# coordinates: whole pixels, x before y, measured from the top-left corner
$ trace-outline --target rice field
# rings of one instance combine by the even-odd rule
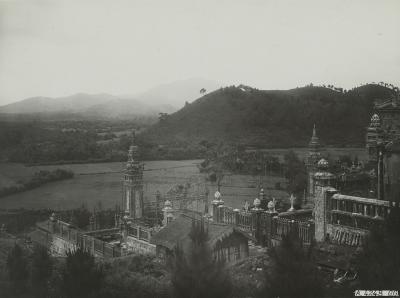
[[[84,204],[91,209],[100,203],[105,208],[113,208],[122,202],[122,172],[125,166],[125,162],[113,162],[111,163],[76,164],[40,166],[27,167],[21,164],[11,163],[0,163],[0,187],[8,186],[30,178],[36,172],[40,170],[53,170],[57,168],[72,170],[75,174],[73,179],[54,182],[44,185],[38,188],[0,198],[0,209],[12,209],[16,208],[37,209],[48,208],[56,210],[76,208]],[[144,196],[146,201],[154,201],[157,190],[164,196],[174,185],[189,183],[203,193],[207,189],[209,194],[208,199],[210,203],[217,188],[215,183],[207,182],[204,174],[199,172],[197,165],[202,160],[187,160],[185,161],[151,161],[145,162],[144,181]],[[258,195],[259,185],[263,186],[266,196],[270,198],[274,197],[279,200],[288,200],[289,194],[284,191],[276,189],[276,183],[280,183],[284,190],[286,182],[284,178],[275,176],[258,177],[260,176],[226,174],[223,179],[221,187],[221,192],[226,205],[235,208],[241,208],[247,200],[250,204]],[[356,155],[361,159],[364,148],[354,148],[353,150],[337,148],[334,151],[331,147],[329,153],[337,156],[345,154]],[[288,149],[272,149],[268,152],[281,157]],[[306,156],[306,150],[296,149],[301,158]],[[198,193],[191,193],[194,198]]]
[[[323,156],[329,156],[330,158],[337,159],[339,156],[348,155],[353,159],[356,157],[361,161],[367,160],[368,156],[365,148],[354,147],[344,148],[330,147],[320,149]],[[302,148],[291,148],[279,149],[281,148],[273,149],[266,149],[260,150],[277,157],[281,160],[283,160],[283,156],[289,151],[292,150],[298,155],[300,159],[304,160],[308,154],[308,147]]]

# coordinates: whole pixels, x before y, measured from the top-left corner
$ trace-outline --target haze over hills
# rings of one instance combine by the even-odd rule
[[[328,144],[340,146],[365,146],[365,130],[370,120],[375,99],[387,99],[393,96],[393,89],[374,84],[369,84],[344,92],[328,88],[310,86],[288,90],[259,90],[244,86],[222,88],[206,95],[160,121],[143,134],[143,138],[151,143],[169,144],[175,146],[181,144],[197,144],[202,141],[216,141],[265,147],[280,147],[305,146],[309,141],[314,123],[316,124],[319,137]]]
[[[167,84],[160,85],[150,89],[143,93],[133,96],[144,102],[152,103],[158,105],[163,105],[168,104],[172,106],[177,110],[183,107],[186,102],[191,102],[201,96],[199,92],[203,87],[207,92],[211,92],[221,87],[221,85],[214,81],[200,78],[192,78],[190,79],[177,81]]]
[[[11,114],[47,114],[56,113],[84,115],[93,118],[123,118],[135,115],[156,115],[160,112],[164,112],[168,113],[173,112],[184,105],[185,101],[192,101],[200,96],[199,89],[204,88],[207,90],[213,90],[217,88],[218,84],[210,80],[198,79],[190,79],[188,80],[178,81],[158,86],[151,89],[141,94],[133,95],[121,95],[117,96],[109,94],[94,94],[78,93],[70,96],[53,98],[49,97],[34,97],[26,99],[0,107],[0,113]]]

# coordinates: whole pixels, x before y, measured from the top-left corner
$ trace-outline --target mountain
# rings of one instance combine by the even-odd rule
[[[210,92],[215,90],[221,87],[218,83],[213,81],[200,78],[191,78],[157,86],[152,88],[145,92],[140,94],[134,95],[134,97],[139,99],[143,102],[150,103],[154,105],[161,106],[166,104],[172,106],[177,110],[184,106],[185,102],[191,102],[196,99],[200,97],[200,90],[204,88],[206,92]],[[132,97],[132,95],[128,95],[128,97]]]
[[[157,115],[161,112],[173,112],[177,110],[171,106],[166,104],[157,106],[152,104],[147,104],[140,100],[135,99],[123,98],[117,98],[112,100],[102,103],[94,105],[88,108],[85,113],[89,117],[96,118],[100,118],[105,115],[109,118],[128,118],[133,115]]]
[[[154,116],[161,112],[170,113],[175,111],[184,105],[185,101],[191,101],[199,97],[199,93],[200,89],[213,90],[217,89],[217,83],[209,80],[199,79],[188,79],[158,86],[151,89],[141,94],[133,95],[123,95],[117,96],[109,94],[92,94],[80,93],[70,96],[53,98],[47,97],[34,97],[26,99],[0,107],[0,114],[38,114],[46,116],[49,114],[58,115],[59,113],[66,114],[74,114],[74,117],[109,118],[125,118],[134,115],[150,115]]]
[[[48,97],[34,97],[26,99],[0,107],[0,113],[25,114],[38,113],[72,112],[70,113],[80,112],[96,104],[104,103],[115,98],[113,95],[107,94],[93,94],[79,93],[77,94],[65,97],[52,98]]]
[[[147,103],[135,98],[122,98],[108,94],[91,94],[79,93],[71,96],[55,98],[45,97],[34,97],[0,107],[0,115],[4,118],[11,114],[38,116],[42,119],[57,119],[61,114],[64,118],[69,116],[74,119],[94,119],[117,118],[128,118],[134,116],[143,115],[156,116],[160,112],[173,112],[177,110],[169,105],[165,104],[159,106]]]
[[[279,147],[306,146],[311,136],[312,128],[315,122],[320,139],[327,144],[342,146],[365,146],[365,129],[369,122],[373,108],[374,100],[390,98],[394,92],[390,89],[376,84],[370,84],[344,92],[333,90],[329,88],[310,86],[288,90],[258,90],[250,87],[244,86],[222,88],[206,95],[187,105],[178,111],[162,119],[142,135],[143,139],[150,143],[167,144],[174,146],[182,146],[189,144],[197,144],[202,141],[214,141],[250,145],[260,147]]]

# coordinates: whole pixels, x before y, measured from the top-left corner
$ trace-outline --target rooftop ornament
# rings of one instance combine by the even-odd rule
[[[244,208],[244,209],[247,213],[249,211],[249,207],[250,207],[249,203],[246,201],[243,208]]]
[[[162,210],[163,212],[167,211],[171,211],[172,209],[172,205],[171,201],[167,200],[164,202],[164,208]]]
[[[214,198],[213,203],[215,204],[219,203],[223,203],[222,198],[222,194],[217,190],[214,195]]]
[[[268,208],[268,212],[270,213],[274,213],[276,212],[275,207],[275,198],[272,199],[274,200],[269,201],[267,206]]]
[[[261,210],[260,206],[261,202],[260,199],[256,198],[255,198],[253,202],[254,207],[253,210]]]
[[[295,202],[296,197],[292,196],[294,195],[292,193],[289,199],[291,204],[291,205],[290,209],[287,211],[291,212],[295,211],[294,204],[294,200]]]
[[[371,121],[370,126],[373,127],[379,127],[380,125],[380,119],[378,115],[376,114],[375,114],[371,117]]]
[[[318,168],[323,169],[327,169],[329,166],[329,164],[327,160],[323,158],[320,161],[319,159],[317,166],[318,164]]]

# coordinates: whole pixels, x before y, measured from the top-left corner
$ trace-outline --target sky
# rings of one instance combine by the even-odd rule
[[[327,1],[245,0],[158,0],[129,0],[0,0],[0,105],[35,96],[65,96],[80,92],[93,93],[132,94],[141,92],[160,84],[196,77],[217,81],[221,85],[245,84],[261,89],[287,89],[308,84],[333,84],[340,87],[349,88],[365,83],[383,81],[400,86],[400,1],[394,0]]]

